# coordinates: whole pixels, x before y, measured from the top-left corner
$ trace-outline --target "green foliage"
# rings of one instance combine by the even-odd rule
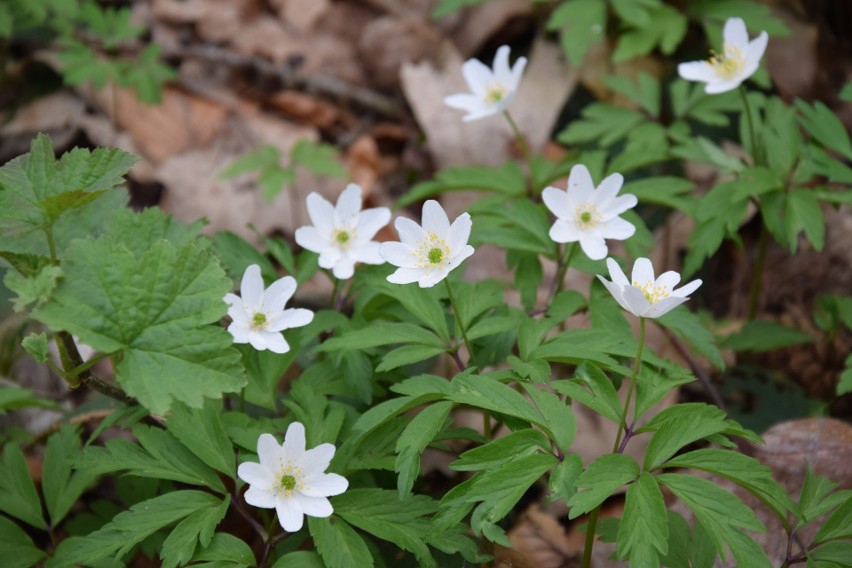
[[[27,468],[22,451],[19,446],[13,443],[8,443],[3,449],[0,465],[0,511],[16,518],[34,527],[41,529],[47,528],[42,512],[41,502],[32,479]]]
[[[29,535],[15,523],[3,516],[0,516],[0,552],[5,557],[4,563],[11,568],[28,568],[37,564],[47,557],[47,553],[35,546]]]
[[[722,343],[726,346],[741,351],[752,351],[761,352],[804,343],[809,343],[814,340],[807,334],[787,327],[777,323],[757,320],[747,323],[740,331],[725,338]]]

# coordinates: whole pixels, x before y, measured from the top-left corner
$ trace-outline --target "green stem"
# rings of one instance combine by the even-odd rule
[[[75,376],[67,376],[70,372],[84,366],[83,362],[72,336],[66,332],[56,332],[56,341],[63,367],[71,370],[63,373],[63,377],[68,383],[71,388],[78,388],[82,384],[106,396],[128,405],[134,405],[139,403],[134,398],[126,394],[120,387],[106,382],[91,373],[88,368],[84,368]]]
[[[644,347],[645,337],[645,318],[640,318],[640,331],[638,351],[632,370],[628,392],[622,412],[616,439],[613,448],[612,453],[619,452],[622,440],[622,435],[626,427],[626,420],[633,394],[635,390],[639,370],[641,366],[641,359]],[[584,552],[581,566],[584,568],[589,568],[591,563],[591,556],[594,543],[595,530],[601,507],[600,505],[591,512],[587,525]]]
[[[474,352],[468,339],[466,330],[460,314],[453,294],[449,283],[449,279],[445,277],[444,281],[448,292],[448,296],[456,318],[455,318],[461,331],[462,337],[469,354],[469,364],[474,364]]]
[[[52,230],[52,227],[46,227],[44,230],[48,243],[50,257],[52,265],[59,265],[56,248],[55,241]]]
[[[761,225],[761,231],[758,244],[758,250],[753,272],[751,285],[749,293],[747,321],[753,321],[757,314],[760,294],[762,286],[762,277],[764,269],[765,259],[769,233],[764,222]]]
[[[559,257],[558,264],[557,274],[552,286],[551,300],[561,291],[564,285],[564,279],[577,248],[577,242],[573,242],[562,250],[562,255]]]
[[[105,358],[112,356],[115,353],[101,353],[65,373],[69,377],[77,377],[83,372],[90,368],[95,364]]]
[[[744,86],[741,86],[739,90],[742,97],[745,112],[748,124],[750,134],[751,148],[755,165],[759,165],[762,164],[762,153],[759,148],[757,142],[756,133],[752,116],[750,104],[748,100],[747,92]]]
[[[522,153],[523,158],[527,165],[529,177],[527,181],[527,192],[530,197],[533,197],[532,176],[533,171],[532,166],[531,153],[525,137],[522,133],[508,110],[504,110],[503,114],[507,120],[514,134],[519,147]]]

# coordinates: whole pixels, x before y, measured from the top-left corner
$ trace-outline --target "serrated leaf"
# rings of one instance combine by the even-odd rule
[[[852,495],[847,494],[847,498],[829,517],[824,523],[814,538],[814,544],[827,542],[840,539],[852,539]]]
[[[347,332],[337,337],[330,338],[316,348],[316,351],[360,350],[392,344],[413,344],[443,348],[443,344],[438,336],[434,333],[418,325],[401,322],[390,322],[372,321],[365,327]]]
[[[472,375],[468,374],[455,377],[452,382],[454,390],[447,398],[459,404],[466,404],[474,407],[510,415],[535,424],[544,425],[542,417],[523,396],[507,385],[483,375]]]
[[[220,178],[227,179],[245,173],[266,169],[272,167],[278,167],[280,163],[280,154],[276,147],[271,145],[264,145],[241,156],[232,162],[219,173]]]
[[[548,439],[541,431],[529,428],[516,431],[476,448],[463,452],[458,459],[449,465],[451,469],[459,471],[472,471],[490,469],[518,457],[534,453],[540,450],[548,451],[550,447]]]
[[[417,414],[403,431],[396,443],[396,452],[398,453],[394,470],[399,474],[397,483],[400,500],[404,499],[410,492],[420,471],[420,456],[426,447],[443,427],[454,404],[448,401],[442,401],[430,405]]]
[[[122,351],[124,355],[116,367],[116,379],[130,396],[134,396],[154,413],[165,414],[175,399],[194,407],[201,407],[204,397],[217,398],[224,392],[235,392],[245,384],[237,350],[231,347],[232,338],[224,329],[208,325],[223,317],[228,307],[222,299],[231,286],[217,261],[202,245],[192,241],[177,246],[165,239],[157,240],[144,250],[138,250],[140,242],[116,242],[115,235],[76,241],[67,251],[64,263],[65,277],[50,301],[33,315],[54,329],[68,331],[96,349],[108,353]]]
[[[569,519],[574,519],[594,509],[624,485],[632,482],[640,475],[639,466],[632,457],[622,454],[606,454],[590,464],[586,470],[580,476],[576,485],[579,490],[567,503],[570,508]]]
[[[309,530],[317,550],[328,568],[348,568],[355,566],[369,568],[374,565],[373,559],[363,539],[342,519],[337,517],[325,518],[318,518],[307,516]]]
[[[46,552],[36,547],[29,535],[15,523],[3,516],[0,516],[0,554],[3,558],[4,565],[8,568],[28,568],[35,565],[48,556]]]
[[[120,67],[118,81],[120,85],[132,88],[141,101],[151,105],[160,104],[165,83],[177,77],[177,72],[161,61],[161,46],[152,43],[143,48],[135,61],[125,61]]]
[[[250,547],[242,540],[228,533],[214,533],[210,546],[203,548],[199,547],[193,559],[193,566],[202,566],[210,568],[248,568],[256,565],[254,555]]]
[[[822,251],[825,243],[825,222],[822,209],[815,195],[810,190],[798,188],[787,193],[786,215],[785,219],[789,243],[791,248],[791,252],[795,252],[798,242],[798,233],[803,230],[816,251]]]
[[[667,396],[676,387],[694,381],[694,377],[681,368],[674,366],[668,369],[664,367],[657,369],[645,365],[641,370],[637,379],[636,396],[634,407],[634,421],[637,421]]]
[[[623,407],[611,380],[596,366],[588,364],[584,364],[577,368],[573,379],[569,381],[555,381],[551,383],[555,390],[564,394],[586,406],[615,423],[620,423]]]
[[[668,554],[668,521],[665,501],[654,476],[643,472],[627,490],[624,510],[617,536],[617,553],[620,559],[629,559],[632,566],[658,566],[661,558]]]
[[[0,470],[0,510],[37,528],[47,531],[47,525],[42,515],[41,503],[32,478],[27,468],[21,448],[15,442],[4,445]]]
[[[11,291],[16,293],[17,297],[12,300],[14,312],[22,312],[32,304],[37,307],[47,301],[63,274],[62,268],[56,266],[45,266],[34,276],[25,276],[16,271],[7,271],[4,280],[5,286]]]
[[[820,142],[824,147],[840,154],[848,160],[852,160],[852,143],[847,129],[835,114],[822,102],[816,101],[812,105],[800,99],[795,99],[795,106],[801,113],[799,119],[802,124],[814,138]]]
[[[667,55],[671,55],[681,42],[686,33],[688,21],[686,17],[677,9],[671,6],[660,5],[657,7],[649,10],[649,18],[645,26],[639,25],[620,35],[619,42],[612,56],[613,62],[623,62],[638,56],[648,54],[654,47],[659,46],[660,51]]]
[[[644,468],[649,471],[669,459],[681,448],[693,442],[724,431],[728,427],[725,412],[717,407],[700,403],[686,403],[669,407],[658,414],[647,424],[637,431],[653,431],[654,435],[649,444],[645,456]]]
[[[566,401],[561,400],[558,396],[551,392],[529,383],[522,383],[521,385],[536,405],[544,420],[544,424],[542,427],[554,442],[558,451],[564,454],[568,452],[577,434],[577,426],[573,411],[570,404],[570,400]]]
[[[7,412],[5,411],[21,408],[34,407],[53,408],[57,408],[57,404],[52,401],[40,398],[34,394],[31,390],[23,388],[4,385],[0,387],[0,417]],[[25,342],[29,337],[24,339]]]
[[[226,497],[219,506],[202,508],[192,513],[178,523],[163,543],[160,553],[163,568],[173,568],[177,566],[184,566],[192,560],[198,545],[203,549],[211,544],[216,527],[224,517],[230,503],[230,498]]]
[[[65,426],[48,439],[43,465],[43,471],[42,490],[46,507],[50,518],[51,526],[56,527],[64,518],[82,494],[92,483],[97,477],[90,472],[80,471],[71,471],[72,457],[79,454],[80,449],[79,428],[69,426]]]
[[[559,498],[566,502],[574,496],[577,490],[576,485],[579,478],[583,471],[583,465],[582,460],[578,454],[568,454],[552,469],[549,479],[549,487],[552,495],[551,499]]]
[[[582,119],[571,122],[569,126],[557,135],[558,141],[569,145],[573,144],[594,143],[600,147],[608,147],[629,135],[637,126],[645,121],[646,117],[636,110],[619,107],[604,103],[593,103],[583,108]]]
[[[210,400],[205,400],[202,408],[198,409],[189,407],[181,403],[177,403],[173,406],[168,418],[167,425],[168,430],[194,454],[206,464],[232,478],[236,469],[234,459],[233,447],[225,432],[221,419],[222,408],[221,404]]]
[[[49,354],[49,350],[47,338],[45,333],[36,334],[32,333],[24,338],[21,343],[22,347],[40,363],[44,363],[47,361]]]
[[[61,542],[50,564],[51,567],[73,566],[79,564],[90,564],[109,557],[120,557],[155,532],[187,517],[200,510],[207,508],[218,509],[222,504],[221,498],[207,493],[191,490],[173,491],[136,504],[128,510],[118,514],[113,520],[98,530],[83,537],[71,537]]]
[[[660,85],[658,81],[650,75],[641,71],[638,75],[638,82],[634,83],[630,78],[622,76],[614,76],[608,77],[605,81],[608,86],[615,91],[631,99],[652,116],[657,117],[660,111]]]

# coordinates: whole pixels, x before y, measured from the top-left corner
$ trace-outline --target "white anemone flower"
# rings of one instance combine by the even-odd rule
[[[633,194],[617,195],[623,183],[623,176],[617,173],[607,176],[596,189],[589,171],[583,164],[573,166],[568,179],[568,187],[565,192],[555,187],[546,187],[542,193],[543,202],[557,218],[549,233],[551,238],[558,243],[579,242],[583,251],[590,259],[597,260],[604,258],[609,252],[605,239],[625,240],[633,235],[635,231],[634,225],[618,216],[636,205],[638,200]]]
[[[276,281],[265,290],[259,265],[254,264],[247,267],[241,281],[240,293],[242,297],[229,293],[224,297],[224,301],[229,304],[228,314],[233,320],[228,329],[236,343],[249,343],[257,350],[269,350],[276,353],[287,353],[290,348],[281,332],[286,329],[304,326],[310,323],[314,316],[312,311],[305,309],[284,309],[285,304],[294,295],[297,283],[293,277],[286,276]]]
[[[474,248],[467,244],[472,226],[470,215],[466,212],[456,218],[451,225],[445,211],[437,201],[429,200],[424,203],[422,211],[422,227],[412,220],[403,217],[397,218],[395,225],[401,242],[385,242],[381,244],[380,253],[385,261],[400,268],[386,278],[389,282],[400,284],[418,282],[421,288],[432,287],[443,279],[464,260],[473,254]]]
[[[740,18],[729,18],[724,25],[723,36],[723,52],[714,54],[709,60],[688,62],[679,64],[678,73],[684,80],[706,82],[705,92],[709,94],[722,93],[736,88],[757,71],[768,42],[768,34],[763,30],[758,37],[750,41],[744,21]]]
[[[462,73],[471,93],[456,94],[445,97],[444,103],[450,107],[466,111],[468,114],[463,117],[463,121],[471,121],[497,114],[506,110],[514,98],[524,69],[528,60],[524,57],[518,58],[513,67],[509,67],[509,58],[510,50],[509,46],[504,45],[497,50],[492,69],[476,59],[468,59],[462,67]]]
[[[378,253],[379,243],[371,240],[381,228],[390,221],[391,211],[385,207],[367,209],[362,211],[362,188],[356,184],[349,184],[339,197],[335,206],[317,193],[309,194],[306,201],[308,213],[313,225],[299,228],[295,233],[295,241],[304,248],[319,254],[319,264],[322,268],[331,269],[336,278],[343,280],[353,277],[355,263],[380,264],[385,263]]]
[[[327,497],[341,494],[348,489],[348,480],[335,473],[324,473],[335,453],[336,447],[328,442],[306,451],[305,429],[301,423],[295,422],[288,427],[283,445],[279,445],[272,434],[260,434],[257,445],[259,463],[245,462],[239,465],[237,473],[240,478],[250,485],[244,496],[246,502],[256,507],[275,509],[281,527],[288,532],[296,532],[302,528],[305,515],[322,518],[329,517],[333,512],[333,508]]]
[[[702,284],[702,280],[694,280],[675,291],[674,287],[680,282],[681,276],[677,272],[671,271],[665,272],[655,279],[651,261],[646,258],[639,258],[635,261],[630,282],[615,260],[608,257],[607,264],[612,282],[608,281],[600,275],[597,276],[622,307],[637,317],[658,318],[688,300],[690,295]]]

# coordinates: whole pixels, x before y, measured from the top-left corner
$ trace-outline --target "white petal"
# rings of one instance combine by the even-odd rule
[[[352,221],[354,217],[358,215],[361,210],[362,204],[362,190],[360,186],[350,182],[339,196],[335,208],[335,225],[339,227]]]
[[[498,106],[486,106],[478,111],[469,113],[463,117],[463,121],[468,122],[491,116],[497,114],[503,110]]]
[[[266,328],[272,332],[278,332],[287,329],[301,327],[309,324],[314,319],[314,314],[311,310],[300,308],[293,308],[282,311],[284,312],[274,319]]]
[[[289,344],[279,332],[263,331],[265,332],[260,332],[263,336],[266,348],[272,352],[282,354],[289,352],[290,348]]]
[[[259,435],[257,445],[257,451],[260,463],[263,467],[270,471],[274,471],[278,468],[280,455],[281,457],[282,447],[273,435],[266,433]]]
[[[687,297],[701,286],[703,280],[697,279],[686,284],[678,290],[673,291],[673,295],[676,296]]]
[[[428,232],[432,232],[443,238],[448,232],[450,227],[450,223],[445,211],[436,200],[428,200],[423,204],[422,215],[422,226],[424,231]]]
[[[734,17],[736,18],[728,18],[724,26],[723,35],[724,43],[735,47],[744,53],[749,42],[747,29],[743,19]]]
[[[574,213],[574,209],[569,209],[569,205],[566,192],[550,185],[542,191],[542,199],[546,206],[557,218],[564,219],[570,219]]]
[[[251,329],[247,323],[233,321],[226,330],[232,335],[234,343],[242,344],[249,343],[249,336]]]
[[[680,281],[681,277],[680,274],[674,271],[668,271],[658,276],[655,282],[655,286],[659,287],[661,286],[666,288],[670,293]]]
[[[695,61],[682,63],[678,65],[678,73],[681,78],[691,81],[708,82],[716,81],[717,75],[713,67],[706,61]]]
[[[517,89],[524,70],[527,64],[527,57],[519,57],[516,61],[512,69],[512,75],[511,82],[509,86],[511,91],[512,97]]]
[[[743,76],[738,76],[729,80],[722,81],[710,82],[705,86],[705,92],[708,94],[718,94],[732,90],[740,86],[745,77]]]
[[[294,422],[289,425],[285,435],[285,440],[283,446],[285,452],[288,458],[295,464],[300,463],[305,452],[306,442],[304,425],[299,422]]]
[[[602,236],[607,239],[621,240],[625,240],[629,238],[635,233],[636,229],[633,224],[619,217],[616,217],[600,225]]]
[[[330,235],[334,229],[334,206],[327,200],[317,193],[313,192],[306,198],[306,204],[309,216],[314,226],[321,235]]]
[[[365,210],[360,213],[357,224],[355,228],[358,240],[363,242],[371,240],[381,228],[385,226],[389,223],[391,216],[391,212],[389,208],[385,207],[378,207]]]
[[[475,250],[471,245],[466,245],[459,250],[455,250],[453,255],[448,261],[449,270],[448,271],[453,269],[458,266],[475,252]]]
[[[244,494],[244,498],[247,503],[253,506],[261,508],[275,508],[276,500],[273,492],[268,489],[261,489],[255,486],[251,486]]]
[[[750,42],[745,55],[745,61],[743,73],[744,80],[754,74],[758,67],[766,49],[768,41],[768,35],[764,30],[758,37]]]
[[[400,242],[416,248],[425,238],[425,234],[422,227],[410,219],[403,217],[398,217],[395,222],[395,226],[400,238]]]
[[[471,218],[469,214],[465,212],[454,220],[447,233],[446,241],[452,252],[460,249],[467,245],[470,236],[472,224]]]
[[[616,284],[607,280],[603,277],[601,275],[597,275],[598,278],[604,285],[613,297],[622,308],[628,311],[630,311],[629,307],[625,302],[623,298],[623,287]]]
[[[268,349],[266,334],[263,332],[258,331],[254,329],[250,329],[248,336],[248,341],[256,350],[261,351]]]
[[[506,87],[509,87],[512,81],[512,73],[509,65],[510,47],[507,45],[503,45],[498,48],[495,54],[493,65],[493,75],[497,82]]]
[[[408,284],[421,280],[419,279],[425,275],[425,269],[400,267],[393,273],[387,277],[387,281],[396,284]]]
[[[628,311],[639,317],[644,317],[645,313],[650,309],[651,305],[649,301],[645,298],[644,294],[639,288],[632,286],[628,286],[623,289],[624,302],[627,306]]]
[[[408,245],[398,242],[385,242],[380,244],[379,253],[385,261],[395,266],[406,268],[415,268],[417,265],[417,260],[414,253],[414,249]]]
[[[594,190],[594,185],[588,168],[582,164],[574,165],[569,175],[567,190],[576,203],[585,203],[590,201],[592,191]]]
[[[331,496],[341,494],[347,490],[348,486],[348,481],[340,475],[331,473],[332,474],[323,474],[310,479],[309,487],[302,493],[312,496]]]
[[[280,525],[286,532],[297,532],[302,528],[304,521],[304,514],[301,504],[298,499],[280,497],[276,499],[276,511]]]
[[[300,463],[301,468],[306,476],[321,474],[327,469],[335,453],[335,445],[328,443],[324,443],[306,451],[303,458]]]
[[[298,500],[305,515],[320,518],[328,518],[333,512],[333,507],[327,498],[323,497],[314,497],[302,494],[297,494],[293,497]]]
[[[430,288],[446,278],[452,268],[446,266],[442,268],[437,268],[427,272],[421,278],[418,283],[420,288]]]
[[[608,270],[613,283],[622,288],[631,284],[622,270],[614,258],[607,258],[607,264]]]
[[[650,306],[650,308],[645,312],[644,317],[653,318],[659,317],[670,311],[679,305],[687,301],[688,298],[672,296],[663,299]]]
[[[580,237],[580,232],[577,226],[574,222],[561,219],[557,219],[549,231],[549,235],[552,240],[558,243],[576,242]]]
[[[380,254],[380,243],[372,241],[370,242],[354,245],[347,251],[348,257],[354,261],[370,264],[378,265],[383,264],[386,262]]]
[[[632,194],[627,194],[616,197],[600,207],[599,212],[604,218],[609,218],[614,217],[636,206],[638,202],[638,200],[636,196]]]
[[[609,202],[615,198],[622,186],[624,178],[620,173],[614,173],[605,178],[594,192],[592,199],[599,209],[605,209],[609,204]]]
[[[237,473],[239,478],[253,487],[259,490],[269,491],[273,486],[273,476],[270,470],[259,463],[251,462],[245,462],[239,465]]]
[[[286,303],[294,294],[297,286],[296,281],[292,276],[286,276],[275,281],[267,290],[264,295],[264,300],[261,308],[263,311],[274,315],[283,310]]]
[[[579,234],[579,242],[582,250],[591,260],[599,260],[605,258],[608,252],[608,248],[603,238],[598,236],[593,235],[585,231],[581,231]]]
[[[631,283],[637,283],[641,286],[655,282],[653,267],[651,261],[647,258],[641,257],[635,260],[631,278]]]
[[[335,278],[342,280],[346,280],[350,278],[354,275],[355,261],[349,257],[343,256],[338,261],[333,267],[332,272]]]
[[[332,245],[329,234],[327,238],[323,238],[314,226],[305,226],[296,230],[295,235],[295,240],[302,248],[316,253],[320,253],[324,250]]]
[[[481,96],[478,96],[467,93],[461,93],[448,96],[444,98],[444,103],[451,108],[464,110],[470,113],[480,112],[486,108],[486,107]]]
[[[248,311],[259,306],[262,301],[264,290],[264,283],[261,274],[260,268],[257,264],[253,264],[247,267],[242,278],[240,290],[243,302]]]
[[[225,296],[224,300],[229,303],[228,314],[234,321],[247,324],[250,320],[242,301],[242,299],[235,295],[230,293]]]
[[[478,60],[474,59],[469,59],[462,65],[462,73],[472,93],[473,94],[480,97],[484,95],[490,83],[494,80],[492,71],[484,64]]]
[[[319,266],[326,269],[333,269],[341,259],[343,255],[343,252],[335,246],[330,246],[322,251],[319,257],[318,262]]]

